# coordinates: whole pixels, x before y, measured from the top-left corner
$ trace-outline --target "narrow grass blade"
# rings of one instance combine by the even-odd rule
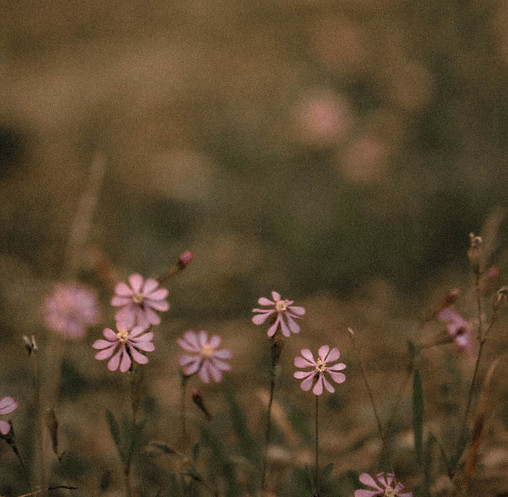
[[[413,380],[413,422],[414,444],[417,462],[421,467],[423,463],[423,433],[424,411],[424,406],[423,391],[421,377],[419,370],[415,370]]]

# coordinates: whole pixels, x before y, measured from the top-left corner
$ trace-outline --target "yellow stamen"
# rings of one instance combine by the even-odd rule
[[[214,348],[209,344],[206,344],[202,346],[201,350],[201,354],[204,359],[208,359],[214,356],[215,352]]]
[[[278,300],[280,301],[276,301],[275,306],[276,311],[278,312],[282,312],[287,310],[288,302],[288,300]]]
[[[132,297],[133,302],[140,305],[143,304],[144,300],[144,295],[141,293],[134,293]]]
[[[129,337],[129,331],[125,329],[119,329],[119,330],[116,334],[117,338],[119,339],[120,343],[126,343]]]

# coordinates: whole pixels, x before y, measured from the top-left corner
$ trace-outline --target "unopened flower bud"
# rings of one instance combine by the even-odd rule
[[[200,391],[195,388],[193,388],[191,392],[192,396],[192,399],[195,405],[203,412],[207,419],[207,420],[211,420],[211,415],[205,405],[202,397]]]
[[[37,353],[38,349],[35,339],[33,335],[29,338],[25,335],[23,335],[23,341],[28,352],[29,357],[32,353]]]
[[[446,296],[442,307],[444,307],[448,306],[456,301],[461,291],[457,288],[453,288],[455,289],[450,290]]]
[[[188,250],[183,253],[179,256],[178,262],[182,269],[192,262],[194,255],[192,251]]]
[[[503,286],[498,289],[494,296],[494,300],[493,307],[495,313],[500,314],[508,305],[508,286]]]
[[[483,241],[481,237],[473,234],[475,233],[469,233],[470,241],[470,246],[467,253],[470,262],[474,272],[478,275],[481,273],[482,265],[482,247]]]

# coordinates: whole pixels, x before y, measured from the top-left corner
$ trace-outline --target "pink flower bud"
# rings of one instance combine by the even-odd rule
[[[193,261],[194,255],[192,251],[188,250],[183,253],[180,256],[178,260],[179,264],[182,268],[185,267]]]

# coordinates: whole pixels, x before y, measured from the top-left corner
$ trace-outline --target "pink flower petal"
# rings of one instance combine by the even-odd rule
[[[212,336],[211,336],[208,343],[214,349],[218,348],[220,346],[221,342],[221,337],[218,335],[214,335]]]
[[[289,329],[290,329],[292,333],[299,333],[300,329],[300,327],[296,321],[291,317],[289,313],[286,313],[286,317],[288,322]]]
[[[115,347],[116,345],[116,343],[113,344],[109,341],[101,339],[97,340],[92,344],[93,349],[99,350],[107,348],[112,346]]]
[[[125,297],[132,297],[133,293],[133,289],[126,284],[127,283],[121,282],[115,286],[115,290],[114,291],[116,295],[116,296]],[[111,304],[114,305],[116,304]]]
[[[332,348],[329,352],[327,356],[326,361],[328,363],[337,361],[340,357],[340,352],[338,348]]]
[[[277,314],[277,317],[275,321],[269,328],[267,331],[267,335],[270,337],[274,336],[276,332],[279,325],[283,323],[282,319],[281,314]]]
[[[201,366],[201,360],[196,358],[193,362],[186,366],[184,370],[184,374],[188,376],[190,376],[196,373],[200,370]]]
[[[203,346],[207,345],[208,341],[208,335],[206,331],[204,330],[199,330],[197,336],[198,336],[198,340],[200,351]]]
[[[295,314],[298,316],[303,316],[306,312],[306,311],[304,307],[296,306],[289,306],[288,309],[290,312]]]
[[[131,296],[125,297],[127,296],[118,296],[116,295],[112,297],[111,301],[111,305],[116,307],[119,306],[123,306],[128,305],[133,302],[132,301],[132,297]]]
[[[108,358],[112,356],[116,348],[116,344],[115,344],[109,348],[102,350],[99,352],[95,354],[95,359],[99,360],[103,360]]]
[[[116,354],[109,361],[107,366],[110,371],[116,371],[118,368],[122,355],[122,348],[120,348]]]
[[[205,362],[200,369],[198,374],[201,380],[205,383],[209,383],[210,381],[210,374],[208,369],[209,367],[208,362]]]
[[[275,313],[275,311],[273,310],[265,310],[267,311],[258,310],[255,309],[252,311],[256,312],[256,311],[261,313],[256,315],[252,316],[252,322],[257,325],[260,325],[264,323],[269,316]]]
[[[129,346],[128,344],[130,354],[133,360],[139,364],[145,364],[149,362],[148,358],[139,352],[134,347],[129,344]],[[129,369],[130,365],[130,360],[129,362],[129,366],[126,368]],[[125,354],[126,356],[129,354]],[[122,365],[121,368],[122,370]]]
[[[331,377],[335,382],[339,384],[344,382],[346,380],[346,376],[342,373],[327,370]]]
[[[354,497],[371,497],[380,496],[382,491],[358,489],[359,490],[355,490],[354,495]]]
[[[131,287],[134,293],[141,293],[144,281],[144,279],[141,275],[136,273],[129,276],[128,279]]]
[[[366,473],[362,473],[359,477],[359,481],[365,485],[376,489],[380,491],[382,491],[382,489],[374,479],[373,479],[371,475]]]
[[[129,355],[124,348],[122,351],[121,360],[119,368],[122,373],[123,373],[127,372],[130,368],[132,361]]]
[[[12,397],[8,396],[3,398],[0,401],[0,414],[7,414],[11,413],[17,409],[19,405],[17,401]]]
[[[312,391],[316,395],[321,395],[323,392],[323,375],[321,374],[319,374],[316,382]]]
[[[331,366],[327,366],[327,371],[332,372],[340,371],[346,368],[347,366],[343,363],[338,363],[336,364]]]
[[[258,299],[258,304],[265,306],[273,306],[275,303],[267,298],[263,297],[262,297]],[[253,311],[256,312],[256,310]]]
[[[158,311],[165,312],[169,310],[170,306],[168,302],[163,300],[159,301],[158,300],[146,299],[145,304],[151,308],[156,310]]]
[[[285,337],[290,337],[291,335],[291,331],[290,329],[284,321],[281,314],[279,314],[280,322],[280,326],[282,333]]]
[[[325,387],[329,393],[334,393],[335,391],[334,387],[332,385],[326,378],[324,374],[322,374],[322,379]]]
[[[315,365],[303,357],[297,356],[294,360],[294,364],[297,368],[301,368],[314,367]]]
[[[330,349],[331,348],[327,345],[322,345],[318,350],[318,355],[321,360],[326,363],[327,361],[327,356]]]
[[[167,298],[169,294],[169,290],[165,288],[161,288],[149,293],[145,292],[145,298],[148,300],[156,302],[157,301],[163,301]]]
[[[281,297],[279,293],[274,291],[271,292],[272,299],[276,302],[282,299],[281,298]]]
[[[315,370],[311,371],[297,371],[293,373],[294,378],[299,379],[304,379],[308,377],[309,376],[313,376],[316,374]]]
[[[157,325],[160,324],[161,320],[160,316],[148,306],[145,306],[144,313],[146,319],[149,323],[153,325]]]
[[[305,379],[301,382],[300,386],[302,390],[307,391],[308,391],[312,388],[314,381],[314,377],[316,376],[316,372],[312,371],[310,375]]]
[[[215,358],[224,359],[222,360],[230,359],[233,357],[233,353],[231,350],[227,349],[221,349],[223,350],[216,351],[214,356]]]
[[[143,295],[146,297],[150,294],[153,294],[151,295],[149,296],[152,298],[157,298],[152,295],[154,294],[153,293],[159,286],[159,282],[153,278],[148,278],[144,283],[142,291]],[[166,297],[161,297],[164,298]]]
[[[310,351],[311,350],[306,348],[301,350],[301,355],[306,359],[313,365],[315,366],[316,364],[316,360],[315,362],[312,352]]]
[[[132,304],[121,309],[115,314],[115,318],[117,323],[117,327],[120,327],[126,329],[131,329],[135,326],[137,314],[136,310]]]

